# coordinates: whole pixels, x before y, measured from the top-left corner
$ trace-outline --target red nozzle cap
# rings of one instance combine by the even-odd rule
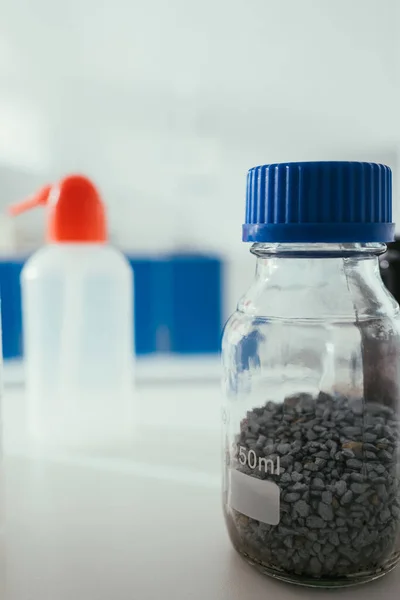
[[[64,178],[60,183],[51,190],[48,203],[49,212],[48,231],[47,236],[50,241],[61,242],[104,242],[107,238],[105,212],[99,193],[93,184],[83,176],[76,175]]]
[[[88,243],[105,242],[107,238],[106,222],[104,206],[96,188],[90,180],[80,175],[73,175],[65,178],[54,186],[46,186],[34,196],[23,202],[12,206],[9,210],[11,215],[17,215],[39,205],[48,205],[48,218],[47,239],[52,242]]]

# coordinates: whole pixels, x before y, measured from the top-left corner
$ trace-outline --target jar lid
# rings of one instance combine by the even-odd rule
[[[305,243],[350,243],[387,242],[393,240],[395,227],[392,221],[392,175],[390,167],[380,164],[357,162],[294,162],[290,163],[277,163],[255,167],[249,170],[247,179],[246,215],[242,239],[248,242]]]

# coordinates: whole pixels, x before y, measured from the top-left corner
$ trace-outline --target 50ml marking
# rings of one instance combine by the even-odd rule
[[[272,475],[280,475],[280,456],[276,457],[275,461],[264,457],[258,457],[254,450],[247,450],[245,447],[239,446],[239,455],[238,459],[240,464],[243,466],[247,465],[250,469],[254,470],[258,469],[261,473],[264,469],[265,473],[269,473]]]

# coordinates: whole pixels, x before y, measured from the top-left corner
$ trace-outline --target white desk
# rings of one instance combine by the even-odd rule
[[[332,598],[332,593],[286,585],[260,575],[243,561],[232,549],[225,530],[220,504],[219,479],[220,448],[219,443],[220,414],[218,385],[149,385],[139,390],[138,443],[134,456],[77,458],[61,456],[50,459],[28,457],[21,425],[23,410],[23,393],[17,388],[6,391],[5,408],[6,484],[6,555],[2,567],[4,571],[0,596],[2,600],[212,600],[279,600]],[[333,593],[345,600],[398,600],[400,593],[400,568],[380,581],[360,587]]]

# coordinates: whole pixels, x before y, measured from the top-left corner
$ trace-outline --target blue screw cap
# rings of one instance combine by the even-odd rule
[[[393,240],[395,227],[392,221],[392,173],[388,166],[373,163],[357,162],[294,162],[292,163],[278,163],[255,167],[249,170],[247,178],[246,216],[243,228],[243,241],[249,242],[306,243],[347,243],[388,242]]]

